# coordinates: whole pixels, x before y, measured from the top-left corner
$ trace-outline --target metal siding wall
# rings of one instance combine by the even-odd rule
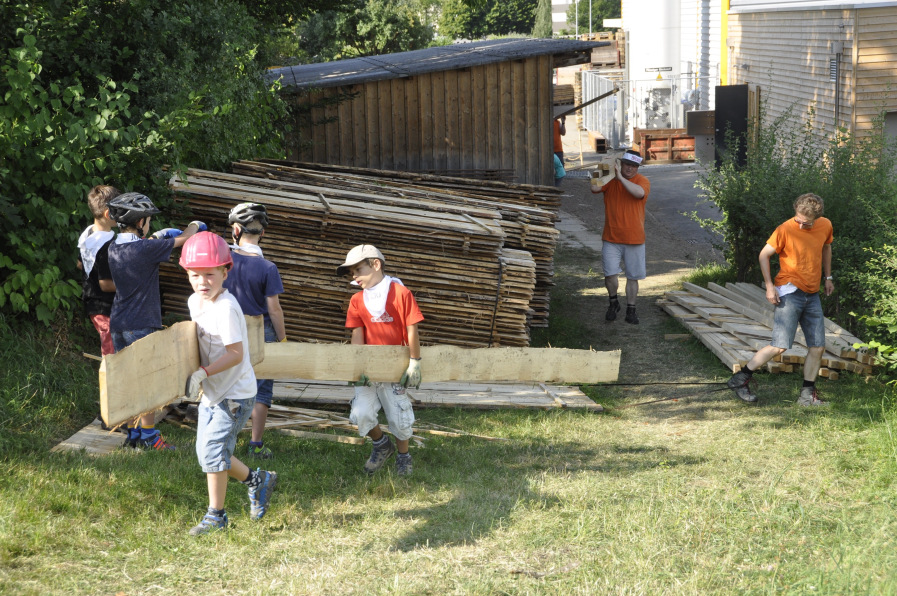
[[[894,33],[897,29],[897,7],[857,10],[857,19],[856,110],[856,132],[859,137],[867,134],[873,127],[873,120],[882,111],[897,111],[897,91],[894,87],[894,83],[897,79],[897,38]]]

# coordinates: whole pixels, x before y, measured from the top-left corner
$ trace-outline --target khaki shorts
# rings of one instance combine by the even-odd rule
[[[355,396],[351,403],[350,420],[358,426],[359,435],[366,436],[378,423],[378,412],[382,408],[385,414],[391,432],[397,440],[406,440],[410,439],[415,418],[410,398],[406,395],[405,387],[397,383],[388,383],[376,382],[369,386],[355,387]]]

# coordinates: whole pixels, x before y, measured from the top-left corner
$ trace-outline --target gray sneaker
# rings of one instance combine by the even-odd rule
[[[829,402],[822,401],[818,397],[818,393],[815,387],[802,387],[798,401],[798,405],[803,406],[830,406]]]
[[[739,371],[732,376],[727,382],[727,387],[734,390],[737,397],[747,402],[757,402],[757,395],[751,390],[750,385],[753,381],[752,377],[743,371]]]
[[[396,457],[396,472],[398,476],[408,476],[412,474],[413,468],[412,458],[410,453],[403,454],[399,453]]]
[[[225,530],[228,525],[227,513],[223,513],[220,517],[207,512],[198,525],[190,529],[189,534],[192,536],[198,536],[221,530]]]
[[[364,465],[364,469],[367,474],[371,475],[381,469],[388,459],[396,450],[396,449],[392,441],[387,438],[387,442],[384,446],[380,447],[375,446],[369,458]]]

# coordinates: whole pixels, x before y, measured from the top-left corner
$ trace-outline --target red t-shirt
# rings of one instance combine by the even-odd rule
[[[563,145],[562,136],[560,132],[560,127],[561,125],[560,120],[556,119],[553,122],[553,140],[554,152],[563,152]]]
[[[650,181],[641,174],[636,173],[629,181],[645,189],[645,196],[641,199],[637,199],[625,189],[620,181],[615,178],[603,187],[605,210],[605,221],[602,239],[611,243],[637,245],[645,243],[644,221],[645,217],[645,206],[650,190]]]
[[[410,290],[397,283],[391,283],[386,302],[384,314],[377,318],[373,317],[364,305],[363,292],[358,292],[350,298],[345,327],[350,328],[363,327],[365,344],[372,345],[409,345],[407,326],[422,322],[424,318]]]
[[[779,257],[780,270],[774,281],[777,286],[792,283],[803,291],[811,294],[819,291],[822,277],[822,251],[824,246],[833,242],[833,227],[830,220],[824,217],[817,218],[810,229],[802,229],[793,217],[776,228],[776,229],[766,242],[776,250]]]

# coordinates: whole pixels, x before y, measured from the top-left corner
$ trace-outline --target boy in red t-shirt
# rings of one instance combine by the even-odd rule
[[[353,284],[361,287],[362,291],[352,296],[347,312],[346,327],[352,329],[351,344],[356,345],[409,345],[410,358],[408,366],[398,383],[370,382],[364,374],[355,387],[355,396],[351,405],[350,420],[357,425],[361,436],[369,436],[373,442],[373,451],[364,466],[366,472],[371,475],[381,468],[397,449],[396,466],[397,474],[404,476],[412,473],[412,460],[409,451],[409,443],[415,418],[410,400],[405,391],[408,386],[419,387],[421,382],[420,361],[420,345],[417,324],[424,319],[412,294],[398,279],[384,274],[385,257],[377,248],[371,245],[359,245],[350,250],[344,263],[337,268],[337,276],[351,276]],[[382,406],[386,416],[390,431],[396,438],[395,446],[379,427],[378,413]]]

